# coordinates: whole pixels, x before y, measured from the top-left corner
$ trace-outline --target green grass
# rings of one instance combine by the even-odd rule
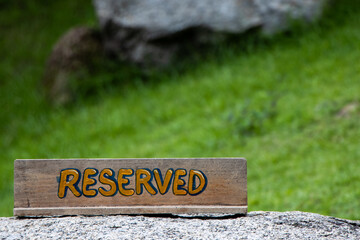
[[[46,103],[39,91],[39,85],[45,61],[54,43],[68,28],[80,24],[97,25],[92,6],[86,1],[67,1],[53,3],[46,7],[36,3],[20,7],[12,6],[0,10],[0,83],[1,109],[0,216],[11,216],[13,205],[13,161],[17,158],[147,157],[227,157],[242,156],[248,158],[248,184],[249,210],[290,211],[294,210],[315,212],[344,218],[360,219],[360,150],[359,146],[360,130],[360,105],[341,119],[335,115],[346,105],[360,101],[360,1],[337,1],[318,23],[308,26],[298,26],[292,31],[269,38],[251,34],[241,37],[235,37],[232,41],[212,47],[206,54],[194,55],[177,66],[162,73],[158,72],[146,75],[122,70],[100,71],[88,81],[118,78],[120,83],[100,88],[98,93],[90,98],[82,98],[70,108],[53,108]]]

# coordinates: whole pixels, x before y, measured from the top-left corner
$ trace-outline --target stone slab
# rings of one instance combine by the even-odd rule
[[[319,215],[319,214],[300,212],[249,212],[246,217],[227,215],[183,215],[182,217],[173,215],[160,215],[155,217],[145,216],[122,216],[74,217],[48,218],[0,218],[0,239],[272,239],[335,239],[339,240],[360,239],[360,222]]]

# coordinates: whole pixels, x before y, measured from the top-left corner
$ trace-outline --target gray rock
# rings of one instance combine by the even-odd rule
[[[325,0],[196,0],[145,0],[94,0],[95,8],[105,40],[105,46],[108,51],[125,59],[140,63],[147,60],[160,63],[167,63],[181,43],[185,40],[195,43],[204,39],[212,39],[212,33],[216,32],[225,33],[241,33],[252,28],[259,27],[266,33],[272,33],[286,28],[290,19],[300,19],[308,21],[314,20],[321,12]],[[204,28],[206,33],[204,38]]]
[[[206,217],[194,216],[151,217],[147,216],[109,216],[87,217],[81,216],[75,217],[19,219],[15,218],[0,218],[0,239],[146,239],[243,239],[335,239],[339,240],[344,239],[360,239],[360,222],[324,216],[318,214],[299,212],[251,212],[245,217],[240,217],[232,216],[217,218],[209,216]]]

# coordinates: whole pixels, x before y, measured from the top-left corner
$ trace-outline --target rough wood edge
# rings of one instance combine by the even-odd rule
[[[21,217],[30,216],[53,216],[76,215],[105,215],[128,214],[185,214],[212,213],[235,214],[246,214],[248,206],[212,206],[190,205],[185,206],[134,206],[112,207],[73,207],[51,208],[14,208],[14,216],[23,216]]]

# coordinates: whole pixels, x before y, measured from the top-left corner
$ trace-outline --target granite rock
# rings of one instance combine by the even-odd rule
[[[168,63],[179,48],[186,41],[192,44],[213,39],[215,33],[241,33],[253,28],[259,28],[266,33],[272,33],[284,29],[288,26],[289,20],[296,19],[311,21],[317,18],[322,10],[325,0],[195,0],[148,0],[144,1],[138,0],[93,0],[96,12],[105,41],[105,47],[108,52],[130,61],[140,63],[148,61],[163,64]]]
[[[84,216],[53,218],[0,218],[0,239],[317,239],[360,239],[360,222],[319,215],[319,214],[300,212],[251,212],[246,216],[226,216],[212,215],[208,216],[194,215],[175,216],[171,215],[165,216],[124,216],[126,215],[88,217]]]

